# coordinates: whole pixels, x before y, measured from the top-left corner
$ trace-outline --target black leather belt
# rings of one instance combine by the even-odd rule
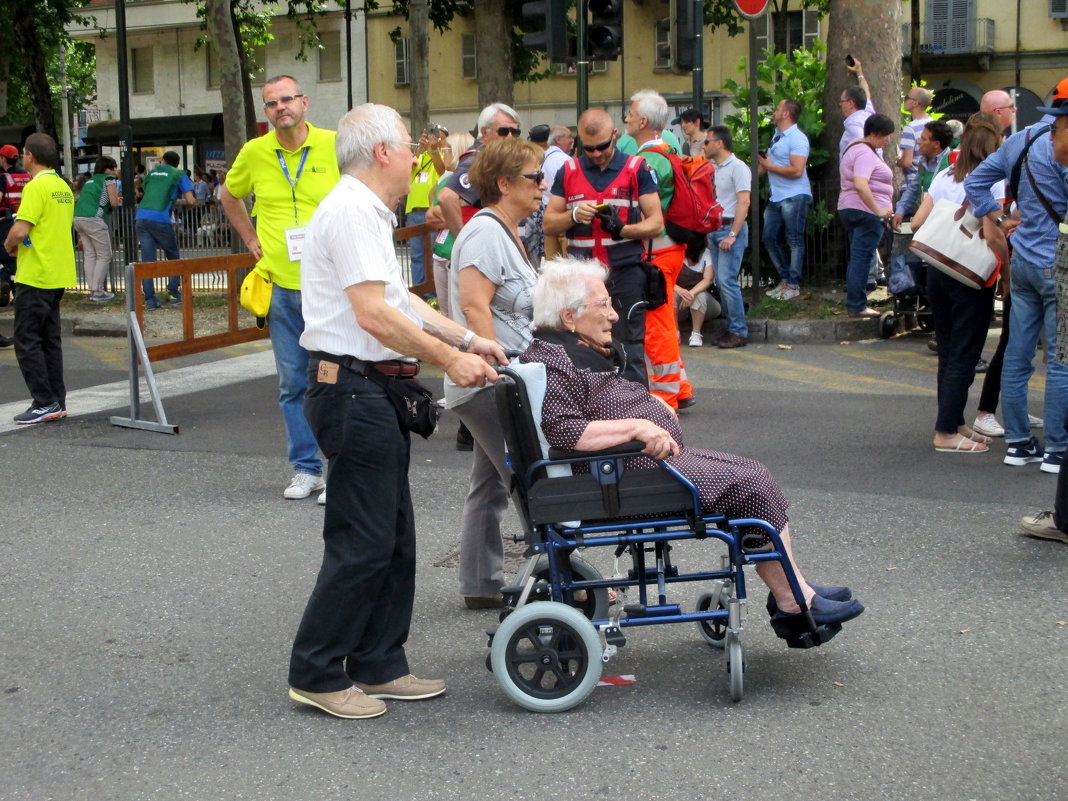
[[[729,225],[733,223],[734,219],[733,217],[722,217],[721,220],[723,225]]]
[[[352,356],[339,356],[325,352],[309,351],[309,357],[320,360],[331,362],[365,376],[368,369],[372,369],[386,376],[398,378],[412,378],[418,375],[421,366],[418,362],[398,360],[388,360],[373,362],[359,359]]]

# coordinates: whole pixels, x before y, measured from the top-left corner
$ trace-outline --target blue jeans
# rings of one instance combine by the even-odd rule
[[[720,291],[720,298],[724,307],[728,323],[728,331],[744,338],[748,338],[748,328],[746,320],[745,307],[739,281],[739,276],[742,259],[748,243],[748,224],[744,223],[741,228],[729,251],[720,250],[719,245],[730,232],[730,226],[725,225],[707,236],[715,272],[715,279]]]
[[[423,246],[425,241],[421,235],[409,240],[410,244],[411,280],[413,286],[423,283],[426,279],[426,259]],[[427,209],[414,209],[406,214],[406,226],[412,226],[426,222]]]
[[[296,472],[318,476],[323,473],[323,467],[315,438],[304,414],[304,400],[307,387],[308,352],[298,343],[304,328],[301,306],[301,291],[281,288],[277,284],[273,287],[268,322],[279,382],[279,403],[286,431],[288,460]]]
[[[1051,263],[1044,267],[1024,260],[1014,253],[1011,262],[1011,283],[1012,311],[1009,336],[1002,369],[1001,397],[1007,442],[1027,441],[1031,435],[1028,417],[1028,381],[1034,371],[1033,361],[1040,331],[1045,330],[1046,385],[1044,403],[1046,451],[1063,452],[1068,444],[1064,419],[1068,410],[1068,366],[1055,359],[1057,302],[1054,285],[1054,268]]]
[[[764,212],[764,227],[762,233],[762,241],[769,253],[773,265],[783,281],[791,287],[799,287],[804,263],[805,249],[805,237],[807,214],[812,199],[810,195],[797,195],[778,202],[769,202]],[[786,242],[790,251],[790,256],[788,261],[780,237],[784,227]]]
[[[181,258],[176,235],[172,223],[148,220],[135,220],[135,230],[140,248],[142,262],[157,262],[157,247],[163,251],[167,260],[177,260]],[[180,276],[169,276],[167,286],[167,290],[171,297],[180,300]],[[152,279],[143,279],[142,284],[145,300],[155,300],[155,287]]]
[[[838,211],[839,217],[847,236],[849,247],[849,259],[846,272],[847,311],[852,314],[861,312],[867,308],[867,296],[866,287],[871,261],[884,233],[884,223],[876,214],[855,209],[845,208]]]

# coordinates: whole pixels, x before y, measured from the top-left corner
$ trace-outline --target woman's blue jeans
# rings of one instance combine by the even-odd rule
[[[884,234],[884,223],[878,216],[869,212],[846,208],[839,210],[839,217],[847,236],[850,252],[846,273],[847,311],[852,314],[862,312],[867,306],[867,297],[866,286],[871,260]]]

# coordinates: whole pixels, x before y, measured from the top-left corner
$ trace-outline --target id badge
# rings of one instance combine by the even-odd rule
[[[285,232],[285,238],[289,259],[291,261],[300,261],[302,258],[304,243],[307,229],[306,225],[301,227],[287,229]]]

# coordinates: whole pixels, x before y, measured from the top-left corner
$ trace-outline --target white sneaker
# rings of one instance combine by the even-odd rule
[[[307,498],[311,493],[325,489],[325,480],[320,476],[298,472],[293,477],[288,487],[285,489],[283,494],[285,499],[300,499]]]
[[[324,488],[317,500],[317,504],[321,506],[325,506],[326,502],[327,492]]]
[[[990,413],[985,413],[976,417],[971,428],[977,433],[992,437],[1003,437],[1005,432],[1003,426],[999,423],[994,415]]]
[[[782,300],[790,300],[796,298],[800,295],[800,290],[797,288],[786,286],[781,293],[775,296]]]
[[[688,346],[692,348],[699,347],[703,347],[703,334],[699,332],[692,332],[689,338],[688,342]]]
[[[766,291],[766,296],[774,298],[778,298],[781,294],[787,288],[784,281],[780,281],[781,282],[769,290]]]
[[[1029,424],[1032,429],[1042,429],[1044,426],[1044,421],[1042,418],[1038,418],[1029,414],[1028,414]]]

